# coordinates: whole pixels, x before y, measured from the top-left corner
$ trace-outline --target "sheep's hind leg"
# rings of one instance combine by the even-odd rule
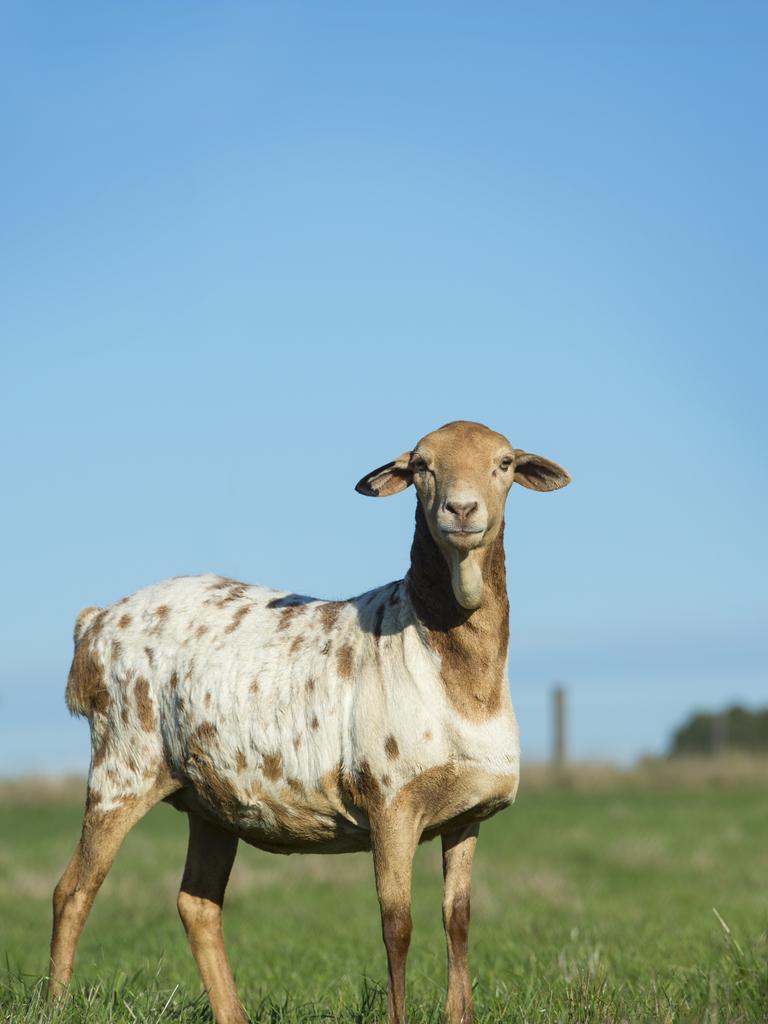
[[[178,788],[178,784],[166,779],[141,796],[128,796],[118,807],[103,811],[99,810],[97,799],[89,790],[80,840],[70,861],[54,891],[53,898],[53,922],[49,974],[49,997],[56,998],[62,995],[71,977],[78,942],[97,892],[105,878],[126,835],[151,807]]]
[[[222,924],[222,908],[225,890],[237,849],[238,837],[189,812],[190,833],[187,858],[177,906],[212,1007],[216,1024],[247,1024],[247,1019],[241,1005],[225,952]]]

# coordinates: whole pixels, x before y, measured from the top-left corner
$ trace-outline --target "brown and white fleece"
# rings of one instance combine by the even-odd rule
[[[174,792],[166,798],[180,809],[190,810],[221,824],[255,846],[277,852],[343,852],[370,848],[370,814],[408,805],[424,838],[488,816],[513,801],[519,776],[518,728],[507,688],[508,607],[503,546],[503,504],[513,479],[538,490],[555,489],[570,479],[555,463],[511,449],[504,437],[478,424],[457,422],[428,435],[411,451],[362,479],[358,491],[385,496],[414,483],[419,494],[410,570],[405,578],[346,601],[326,601],[275,591],[216,576],[178,577],[150,586],[106,609],[85,609],[76,621],[74,658],[67,689],[68,708],[90,719],[92,740],[88,801],[106,813],[149,792],[161,777]]]

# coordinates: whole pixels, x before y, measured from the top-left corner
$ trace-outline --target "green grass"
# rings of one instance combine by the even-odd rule
[[[762,1022],[768,1020],[768,800],[764,790],[585,793],[523,790],[516,806],[482,827],[473,880],[472,964],[479,1021],[563,1022]],[[50,922],[50,894],[78,836],[80,808],[73,803],[0,806],[0,1021],[30,1022],[204,1022],[212,1019],[174,905],[186,844],[186,818],[166,806],[154,810],[129,836],[97,900],[80,945],[71,1000],[49,1014],[42,997]],[[224,922],[230,959],[246,1008],[254,1021],[285,1022],[328,1020],[363,1022],[381,1019],[386,971],[369,855],[278,858],[241,845],[228,896]],[[440,843],[431,843],[417,851],[414,888],[414,935],[408,973],[411,1021],[439,1021],[446,967],[440,918]]]

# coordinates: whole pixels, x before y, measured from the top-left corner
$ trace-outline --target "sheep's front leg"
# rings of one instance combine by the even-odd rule
[[[474,1019],[471,980],[468,959],[468,937],[470,914],[470,887],[473,856],[479,831],[479,824],[462,829],[442,836],[444,882],[443,919],[446,934],[448,957],[448,987],[445,1008],[445,1017],[447,1024],[470,1024]]]
[[[418,840],[415,823],[392,817],[372,824],[372,847],[377,890],[381,910],[382,930],[388,961],[388,992],[387,996],[388,1024],[406,1024],[405,995],[406,962],[412,930],[411,909],[411,878],[413,857]]]

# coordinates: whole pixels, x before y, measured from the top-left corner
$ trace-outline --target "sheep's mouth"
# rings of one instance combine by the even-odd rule
[[[479,546],[486,532],[486,527],[468,526],[463,527],[455,527],[439,528],[445,542],[450,546],[460,551],[469,551]]]

